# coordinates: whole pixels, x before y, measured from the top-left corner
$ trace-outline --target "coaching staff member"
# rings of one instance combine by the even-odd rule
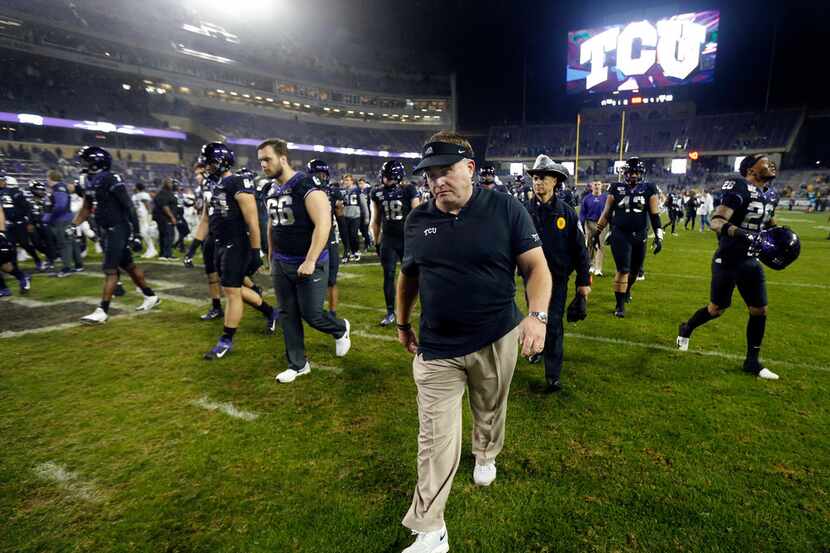
[[[438,132],[423,147],[423,158],[414,171],[425,171],[434,200],[413,209],[406,221],[404,237],[404,256],[397,291],[398,339],[409,352],[416,353],[412,371],[418,392],[419,430],[418,479],[413,501],[402,523],[417,534],[416,542],[405,553],[444,551],[448,550],[444,511],[452,481],[459,464],[462,441],[462,401],[465,385],[469,387],[474,424],[472,447],[476,460],[474,480],[477,485],[489,485],[496,477],[495,459],[503,447],[508,393],[518,354],[517,342],[521,341],[524,355],[543,351],[551,280],[538,235],[525,208],[513,196],[472,186],[476,165],[469,140],[452,132]],[[523,320],[514,300],[516,290],[514,276],[517,264],[527,278],[530,315]],[[420,342],[410,324],[413,305],[418,297],[421,305]]]
[[[568,179],[568,173],[566,168],[543,154],[538,156],[532,169],[528,170],[533,180],[533,197],[528,204],[528,209],[542,241],[544,254],[553,279],[553,288],[548,313],[547,329],[543,354],[545,369],[546,386],[543,393],[552,393],[561,390],[560,375],[562,370],[564,329],[562,320],[565,309],[569,276],[575,269],[577,273],[576,279],[577,293],[584,299],[590,292],[589,258],[584,237],[576,212],[559,193]]]

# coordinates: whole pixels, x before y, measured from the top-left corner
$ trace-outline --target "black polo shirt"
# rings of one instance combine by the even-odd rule
[[[507,334],[521,321],[522,316],[515,303],[515,281],[516,257],[542,244],[529,215],[519,201],[507,194],[476,188],[470,200],[457,216],[436,209],[434,200],[413,210],[406,220],[402,272],[408,276],[418,278],[421,304],[420,335],[420,351],[426,360],[458,357],[475,352]]]

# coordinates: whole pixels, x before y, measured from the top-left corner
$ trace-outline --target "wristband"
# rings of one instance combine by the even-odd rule
[[[396,325],[398,330],[404,331],[408,331],[412,329],[412,327],[411,323],[406,323],[402,324],[398,323]]]

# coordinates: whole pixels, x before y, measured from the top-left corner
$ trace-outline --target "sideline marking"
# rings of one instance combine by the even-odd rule
[[[64,465],[60,465],[50,461],[38,465],[33,469],[36,475],[42,479],[56,484],[70,495],[83,500],[93,502],[99,502],[102,498],[102,494],[92,483],[83,481],[79,479],[78,473],[68,471]]]
[[[258,418],[259,414],[237,409],[231,402],[215,402],[210,400],[207,396],[204,396],[198,400],[190,401],[191,405],[210,411],[219,411],[231,417],[248,421],[252,421]]]

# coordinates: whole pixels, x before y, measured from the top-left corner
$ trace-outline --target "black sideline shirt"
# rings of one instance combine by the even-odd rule
[[[408,277],[418,277],[421,308],[419,351],[426,360],[453,358],[473,353],[501,338],[518,325],[522,317],[514,301],[516,258],[531,249],[542,245],[530,216],[520,202],[509,195],[476,188],[470,200],[457,216],[440,211],[433,200],[414,209],[406,220],[402,270]]]

